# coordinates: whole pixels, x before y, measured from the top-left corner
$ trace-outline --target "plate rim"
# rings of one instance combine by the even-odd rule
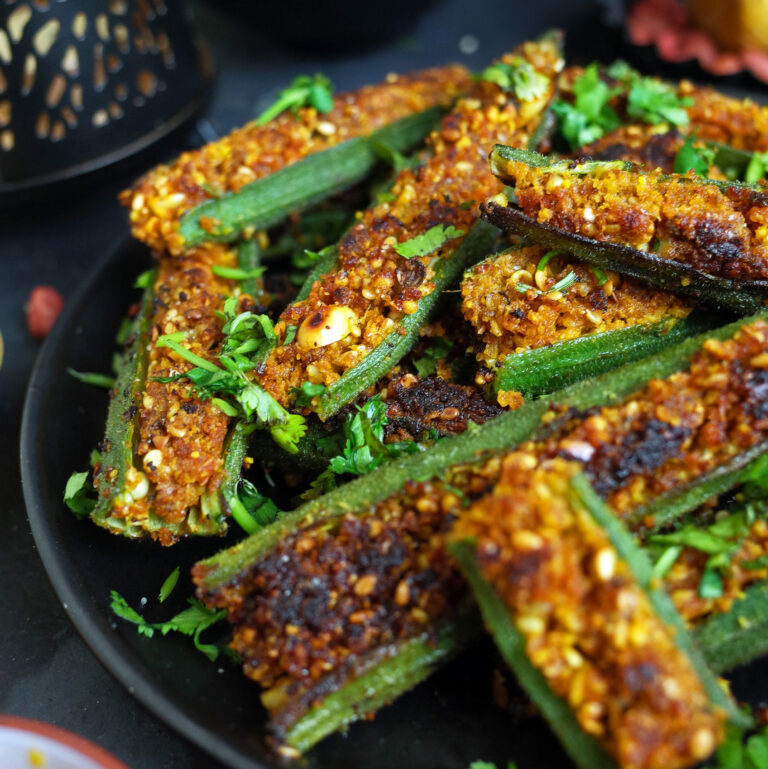
[[[39,431],[41,404],[51,379],[55,356],[67,331],[73,327],[77,314],[94,287],[126,248],[134,242],[129,236],[123,236],[113,242],[106,255],[88,275],[66,304],[60,316],[38,352],[25,392],[20,435],[20,463],[22,488],[27,517],[38,554],[49,582],[66,615],[92,654],[125,691],[153,715],[183,738],[218,761],[234,769],[270,769],[268,765],[234,746],[220,734],[184,713],[172,698],[164,693],[140,661],[134,659],[133,650],[116,635],[110,635],[105,628],[106,621],[74,573],[66,568],[64,552],[48,529],[46,523],[46,507],[42,494],[39,464],[36,460],[36,436]]]

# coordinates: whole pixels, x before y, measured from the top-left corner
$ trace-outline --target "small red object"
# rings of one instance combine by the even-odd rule
[[[30,335],[37,339],[42,339],[49,333],[65,304],[64,298],[56,289],[50,286],[37,286],[32,291],[25,307],[27,326]]]

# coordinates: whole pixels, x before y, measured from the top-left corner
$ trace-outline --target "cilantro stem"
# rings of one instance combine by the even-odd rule
[[[217,373],[223,370],[214,364],[183,347],[169,335],[161,335],[156,342],[156,347],[163,347],[171,349],[188,362],[211,373]]]

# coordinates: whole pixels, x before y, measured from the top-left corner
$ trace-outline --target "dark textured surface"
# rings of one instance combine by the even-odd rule
[[[219,769],[220,765],[156,719],[106,672],[77,635],[51,588],[33,544],[24,509],[19,475],[18,438],[24,391],[39,346],[24,331],[23,305],[33,285],[54,284],[67,299],[126,233],[125,217],[114,196],[130,179],[130,175],[111,178],[61,198],[0,215],[2,278],[0,285],[0,326],[7,346],[0,379],[0,467],[5,493],[3,538],[0,547],[0,628],[0,711],[49,721],[77,732],[112,751],[134,769]],[[259,35],[258,30],[201,8],[201,28],[213,45],[221,74],[208,117],[215,130],[224,132],[268,104],[275,89],[298,73],[322,70],[344,89],[379,79],[387,70],[404,70],[456,59],[476,67],[518,41],[556,24],[572,32],[571,50],[610,57],[609,42],[598,27],[598,10],[594,3],[545,0],[537,4],[477,0],[472,3],[453,0],[433,6],[399,41],[365,52],[309,59],[281,50]],[[526,755],[520,769],[564,764],[546,729],[530,720],[513,731],[507,713],[487,709],[491,677],[474,680],[472,658],[488,672],[489,647],[481,647],[477,652],[378,717],[373,725],[358,726],[347,738],[336,737],[319,751],[318,766],[386,766],[395,746],[400,757],[419,754],[418,766],[461,768],[474,758],[502,759]],[[150,669],[163,668],[189,705],[215,719],[219,707],[223,717],[257,694],[234,670],[218,674],[215,666],[201,678],[192,673],[205,663],[183,638],[146,642],[122,624],[115,635],[131,654]],[[61,479],[87,463],[84,438],[102,418],[107,398],[102,392],[84,394],[70,381],[61,384],[61,420],[54,419],[44,437],[52,460],[43,474],[53,480],[46,494],[54,500]],[[113,568],[117,558],[131,559],[134,571],[147,567],[147,585],[159,585],[173,561],[192,563],[196,547],[183,545],[156,565],[157,548],[132,545],[89,530],[79,569],[99,587],[96,600],[105,605],[108,588],[121,587],[135,601],[147,592],[130,592],[127,575],[116,574],[113,583],[100,585],[98,568]],[[128,292],[123,285],[112,293],[106,278],[96,293],[89,293],[80,325],[74,324],[69,344],[82,368],[107,365],[109,341]],[[473,56],[461,56],[457,41],[465,34],[475,35],[480,46]],[[123,281],[133,268],[122,260],[113,281]],[[487,730],[499,735],[501,741],[485,750]],[[405,732],[399,739],[401,725],[419,722],[419,732]],[[755,677],[752,669],[740,677],[746,682]],[[80,410],[64,410],[79,399]],[[246,724],[251,716],[243,711],[240,724]],[[59,400],[54,396],[51,414],[55,415]],[[477,717],[490,712],[491,724]],[[542,762],[531,762],[540,750]]]

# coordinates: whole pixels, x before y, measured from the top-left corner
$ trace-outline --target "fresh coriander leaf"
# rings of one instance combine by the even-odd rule
[[[180,345],[177,337],[179,333],[185,336],[185,332],[178,332],[174,334],[161,335],[156,342],[157,347],[164,347],[172,350],[183,359],[202,369],[211,373],[216,373],[221,370],[218,366],[188,350]]]
[[[79,518],[87,517],[93,511],[97,500],[87,495],[92,490],[92,486],[88,479],[89,472],[87,471],[73,473],[67,481],[63,497],[63,500],[69,509]]]
[[[231,418],[237,417],[240,413],[237,408],[227,401],[217,397],[211,398],[211,402],[215,405],[227,416]]]
[[[447,242],[465,235],[463,230],[456,228],[452,225],[446,226],[441,224],[435,226],[424,232],[396,245],[394,250],[401,256],[409,258],[429,255],[443,246]]]
[[[326,389],[325,385],[321,384],[313,384],[310,382],[304,382],[300,388],[293,388],[291,391],[297,395],[295,405],[298,408],[311,407],[311,402],[314,397],[322,395]]]
[[[615,61],[607,68],[606,73],[609,77],[622,82],[628,82],[639,76],[639,73],[624,60],[619,59]]]
[[[744,181],[749,184],[755,184],[765,177],[768,166],[768,153],[759,153],[755,152],[752,155],[746,169],[744,177]]]
[[[756,769],[768,769],[768,736],[765,731],[761,734],[756,734],[749,737],[746,743],[746,753],[749,758]]]
[[[412,362],[420,378],[424,378],[435,373],[437,369],[437,361],[446,357],[453,347],[453,343],[449,339],[443,338],[439,338],[429,347],[425,349],[424,356]]]
[[[115,342],[119,347],[123,347],[127,342],[131,335],[133,330],[133,320],[129,317],[124,317],[121,321],[115,338]]]
[[[550,261],[552,257],[556,256],[559,252],[555,250],[553,250],[545,253],[543,257],[539,261],[536,267],[536,272],[543,270]]]
[[[474,761],[470,764],[469,769],[496,769],[496,765],[490,762],[479,760],[478,761]]]
[[[652,77],[638,77],[632,81],[628,94],[627,112],[630,117],[652,124],[666,122],[676,126],[683,126],[688,125],[689,119],[685,108],[693,103],[691,99],[679,99],[672,87]]]
[[[722,596],[723,592],[723,583],[721,575],[715,569],[706,569],[703,574],[699,584],[698,591],[699,596],[706,599],[718,598]]]
[[[312,106],[320,112],[326,114],[333,109],[333,85],[328,78],[320,74],[312,76],[301,75],[295,78],[288,87],[280,91],[275,102],[256,119],[256,125],[263,125],[270,121],[286,110],[290,110],[295,113],[300,108],[306,106]]]
[[[252,534],[271,523],[276,519],[280,512],[275,503],[269,498],[260,494],[254,485],[245,479],[241,479],[237,494],[228,500],[235,520],[248,534]]]
[[[270,430],[273,440],[285,450],[290,453],[297,453],[298,449],[298,443],[305,434],[307,429],[305,420],[301,415],[293,414],[287,414],[287,418],[284,421],[271,427]]]
[[[574,83],[574,104],[560,100],[551,107],[560,122],[560,132],[573,149],[589,144],[618,127],[620,122],[617,114],[609,105],[609,101],[620,92],[621,88],[612,88],[602,80],[597,64],[592,64],[586,68],[584,72]]]
[[[180,568],[178,565],[164,581],[159,590],[158,600],[162,603],[168,598],[176,586],[178,582],[180,574]]]
[[[208,628],[226,617],[226,609],[215,610],[205,607],[201,602],[191,598],[189,600],[190,606],[164,623],[149,623],[142,615],[135,611],[117,591],[112,590],[110,594],[111,598],[111,609],[116,615],[136,625],[138,633],[151,638],[157,630],[164,635],[173,631],[192,637],[196,647],[212,661],[217,658],[220,650],[216,644],[203,644],[200,640],[200,634]]]
[[[141,273],[136,279],[134,283],[134,287],[144,289],[151,285],[154,277],[155,272],[154,269],[150,269]]]
[[[479,78],[494,83],[504,90],[515,95],[520,101],[530,101],[540,98],[546,94],[549,83],[548,77],[536,71],[530,63],[519,57],[515,57],[511,63],[498,62],[485,68]]]
[[[604,271],[598,268],[594,267],[590,268],[598,283],[598,285],[602,287],[607,281],[608,279]]]
[[[67,372],[73,377],[86,384],[107,389],[112,389],[115,384],[115,377],[103,374],[88,372],[80,372],[68,367]]]
[[[707,178],[715,157],[715,150],[710,147],[703,146],[699,147],[694,147],[695,135],[688,137],[676,155],[674,163],[674,172],[678,174],[686,174],[689,170],[693,170],[697,174],[702,177]]]
[[[676,561],[684,548],[680,545],[671,545],[665,549],[653,567],[653,576],[660,578],[665,577],[669,570]]]
[[[283,343],[285,345],[291,344],[295,340],[298,329],[298,327],[294,325],[286,327],[286,331],[285,336]]]
[[[213,265],[211,269],[214,274],[225,279],[236,280],[240,281],[253,279],[261,277],[267,268],[260,267],[249,269],[245,269],[237,267],[228,267],[220,265]]]
[[[675,545],[689,547],[713,555],[729,551],[734,544],[708,530],[688,525],[677,531],[651,537],[649,541],[654,544]]]
[[[110,590],[111,601],[110,606],[112,611],[121,618],[136,625],[139,633],[149,638],[153,637],[155,628],[151,624],[146,621],[144,617],[134,610],[120,594],[114,590]]]

